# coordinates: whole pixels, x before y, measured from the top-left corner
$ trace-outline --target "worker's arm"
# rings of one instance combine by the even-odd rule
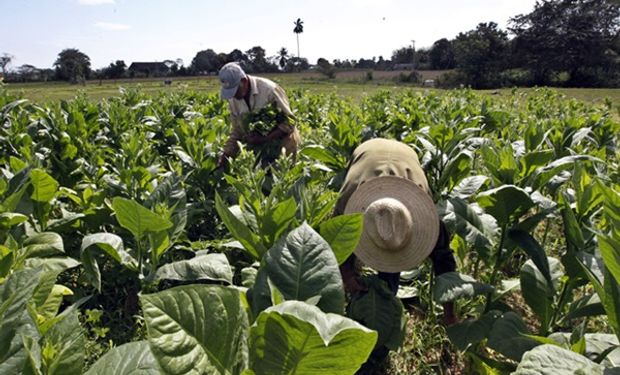
[[[450,246],[450,234],[442,220],[440,223],[440,229],[437,244],[429,256],[432,262],[434,275],[438,276],[444,273],[456,271],[456,262]],[[443,316],[444,324],[449,325],[456,323],[458,320],[454,312],[454,305],[451,301],[443,304],[444,311]]]

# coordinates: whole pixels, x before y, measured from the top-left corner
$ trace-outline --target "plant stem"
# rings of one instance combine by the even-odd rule
[[[138,259],[138,273],[141,274],[142,274],[142,270],[143,256],[142,251],[141,242],[139,238],[136,238],[136,243]]]
[[[566,281],[568,282],[563,283],[562,290],[558,303],[549,322],[547,327],[545,327],[546,331],[545,329],[544,335],[546,336],[548,331],[556,324],[557,316],[558,318],[558,313],[563,309],[564,305],[566,302],[565,300],[569,290],[569,287],[570,281]]]
[[[479,270],[479,269],[481,261],[480,257],[477,257],[474,267],[473,274],[474,279],[478,280]]]
[[[431,316],[435,317],[435,310],[433,296],[434,273],[434,272],[431,268],[430,274],[429,285],[429,303],[431,311]]]
[[[545,221],[545,229],[542,242],[541,244],[542,248],[545,248],[546,243],[548,235],[550,223],[549,219],[547,218]]]
[[[506,237],[506,229],[507,225],[503,224],[501,228],[501,236],[500,241],[497,252],[495,262],[489,284],[492,286],[495,286],[496,278],[503,261],[502,256],[502,251]],[[485,307],[485,312],[488,312],[492,301],[492,292],[487,294],[486,306]]]

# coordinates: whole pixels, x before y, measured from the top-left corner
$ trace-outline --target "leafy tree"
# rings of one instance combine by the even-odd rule
[[[284,70],[287,72],[292,72],[296,71],[305,70],[309,68],[309,64],[306,58],[303,58],[291,57],[287,62],[286,66]]]
[[[378,60],[377,60],[375,65],[375,69],[380,70],[385,70],[389,64],[389,61],[384,60],[383,56],[379,56]]]
[[[5,78],[8,72],[8,67],[11,63],[13,59],[13,56],[7,53],[3,53],[3,54],[0,58],[0,67],[2,70],[3,75]]]
[[[168,59],[166,60],[163,61],[163,62],[168,68],[170,72],[170,75],[175,75],[178,71],[179,67],[175,60]]]
[[[125,62],[122,60],[118,60],[115,62],[110,64],[108,67],[104,68],[103,72],[102,73],[103,77],[107,78],[111,78],[115,79],[120,78],[125,74],[126,66]]]
[[[241,63],[242,66],[244,64],[243,63],[247,61],[247,57],[243,52],[238,49],[234,49],[234,50],[227,54],[226,62],[237,62]]]
[[[250,72],[274,72],[279,70],[276,65],[268,61],[266,56],[266,52],[261,46],[256,46],[246,51],[248,65],[243,67]]]
[[[429,53],[430,61],[430,65],[432,69],[444,70],[445,69],[453,69],[455,66],[455,61],[454,50],[452,42],[445,38],[443,38],[434,42],[433,46],[431,48]]]
[[[303,22],[299,17],[294,23],[295,27],[294,30],[293,30],[296,35],[297,39],[298,59],[300,59],[299,44],[299,34],[303,32]]]
[[[455,57],[457,67],[464,73],[467,78],[467,83],[475,88],[484,88],[495,87],[501,84],[499,77],[501,71],[504,69],[509,51],[509,44],[507,33],[499,29],[497,24],[493,22],[487,23],[480,23],[476,29],[458,35],[454,41]]]
[[[336,71],[335,67],[331,64],[330,65],[329,61],[324,58],[319,58],[317,61],[318,71],[326,76],[331,79],[335,77]]]
[[[430,49],[426,48],[427,49],[424,48],[417,50],[414,57],[416,70],[417,69],[430,69]]]
[[[351,69],[353,67],[352,63],[348,59],[344,60],[335,59],[334,61],[333,59],[333,65],[337,68]]]
[[[374,69],[375,67],[375,62],[373,57],[372,61],[371,59],[368,59],[360,58],[357,62],[354,67],[357,69]]]
[[[617,56],[620,51],[617,44],[620,27],[620,3],[616,0],[546,0],[537,2],[532,13],[517,16],[511,19],[510,31],[515,34],[514,47],[517,56],[521,57],[521,63],[530,70],[535,84],[550,84],[554,76],[563,71],[568,72],[570,76],[568,84],[579,86],[587,86],[599,84],[609,75],[618,71]]]
[[[290,57],[286,48],[283,47],[279,50],[277,58],[278,60],[278,64],[282,70],[283,69],[284,69],[286,65],[286,64]]]
[[[220,58],[216,52],[211,49],[199,51],[193,59],[191,64],[191,68],[195,73],[201,72],[205,72],[208,74],[214,72],[215,74],[224,63]]]
[[[415,52],[413,47],[404,47],[397,50],[393,51],[392,56],[392,62],[396,64],[411,64],[413,60],[414,56],[414,52]]]
[[[75,48],[68,48],[70,49],[65,49],[60,52],[57,59],[54,64],[57,77],[62,80],[67,80],[73,83],[84,80],[90,76],[90,59],[87,55]]]
[[[24,64],[17,68],[17,72],[20,77],[21,80],[25,82],[28,81],[36,80],[38,72],[38,70],[35,66],[27,64]]]

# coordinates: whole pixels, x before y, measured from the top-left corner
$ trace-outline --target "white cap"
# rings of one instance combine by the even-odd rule
[[[242,79],[248,77],[238,63],[234,62],[225,64],[220,70],[219,73],[219,78],[222,86],[221,90],[221,94],[222,98],[227,100],[232,98],[235,94]]]

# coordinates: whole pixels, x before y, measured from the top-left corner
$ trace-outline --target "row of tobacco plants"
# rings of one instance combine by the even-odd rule
[[[620,130],[611,101],[598,106],[569,100],[547,90],[490,97],[466,90],[441,93],[379,93],[355,103],[337,97],[290,91],[291,101],[304,142],[296,161],[282,156],[273,170],[257,168],[254,155],[244,149],[227,170],[216,170],[217,155],[229,132],[227,105],[216,96],[187,90],[150,97],[136,89],[122,90],[118,96],[95,102],[80,94],[72,100],[40,105],[0,90],[0,374],[128,374],[137,372],[153,374],[285,374],[308,373],[353,374],[372,356],[373,348],[399,349],[405,337],[403,304],[369,271],[363,277],[370,290],[362,295],[345,296],[338,266],[353,251],[363,227],[360,215],[331,216],[352,149],[374,136],[398,139],[416,148],[427,173],[440,214],[450,229],[459,271],[431,278],[428,265],[403,276],[403,287],[417,282],[420,306],[434,316],[445,302],[454,301],[461,321],[446,329],[455,350],[462,352],[471,373],[557,374],[565,371],[600,374],[620,365],[620,210],[618,140]]]

